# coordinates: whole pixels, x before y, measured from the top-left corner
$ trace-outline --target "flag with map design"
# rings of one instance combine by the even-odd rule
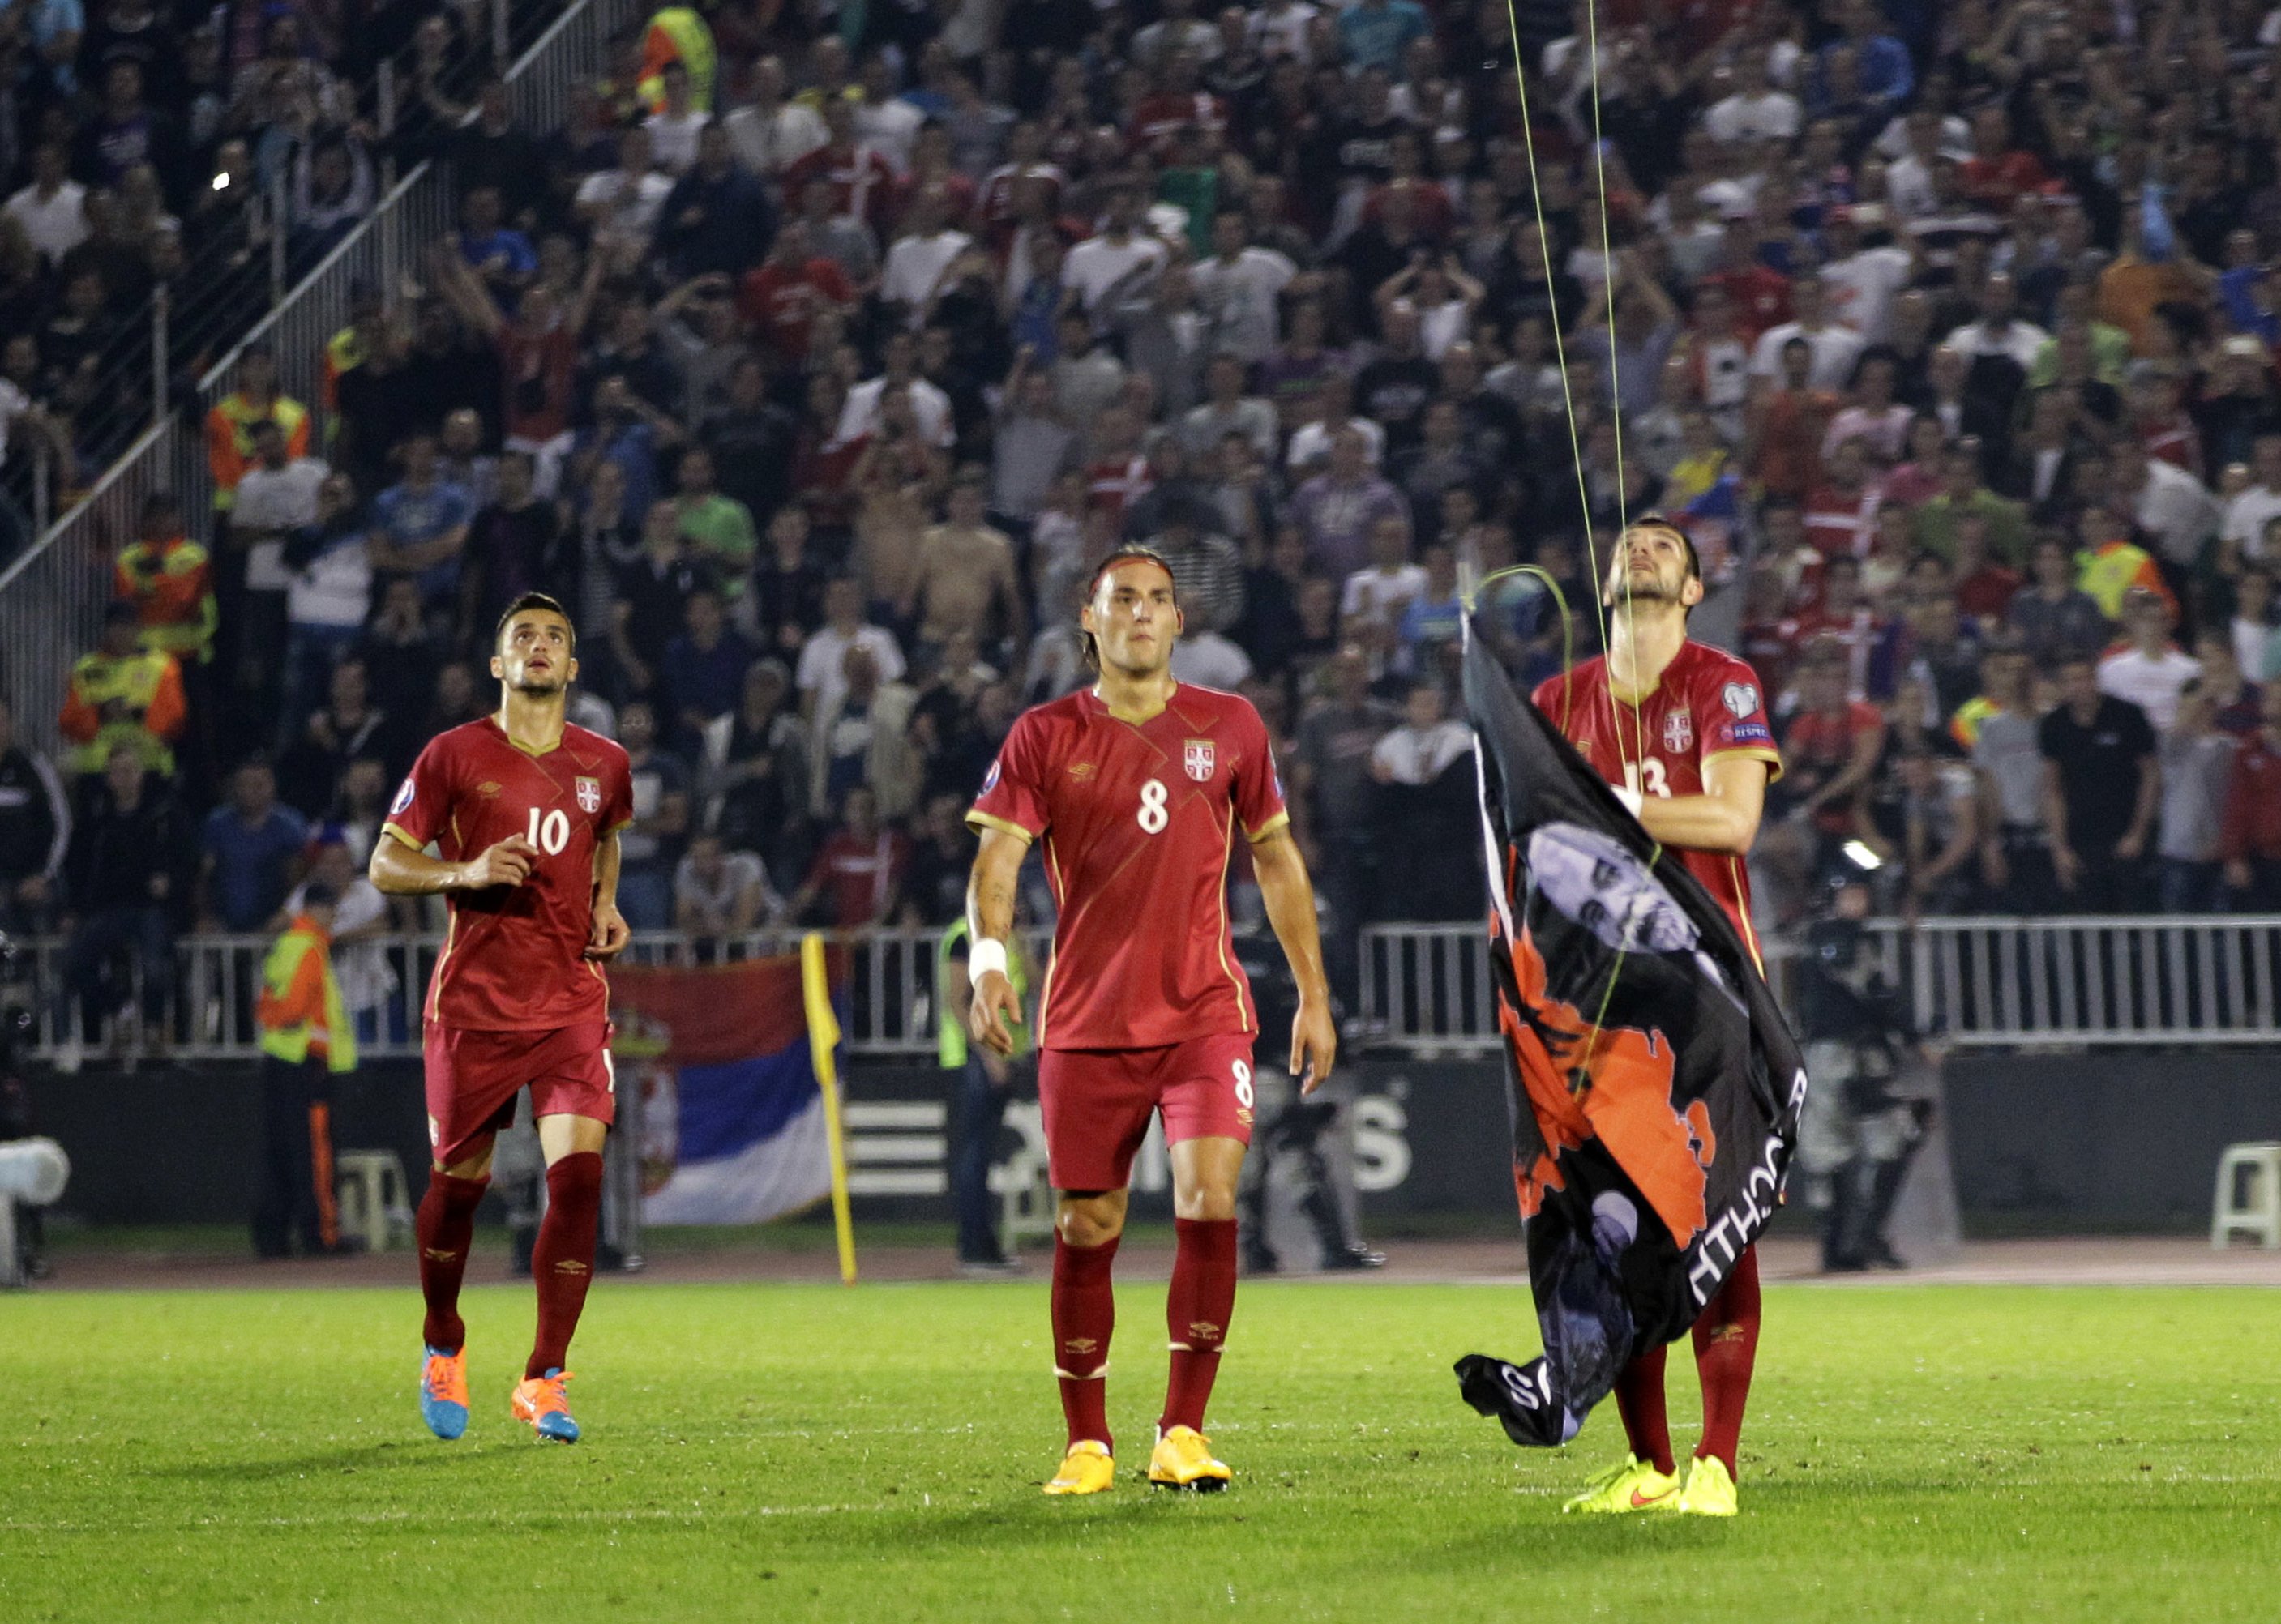
[[[1553,725],[1516,694],[1485,638],[1468,627],[1463,682],[1481,772],[1482,831],[1488,846],[1491,969],[1512,1115],[1514,1175],[1543,1351],[1521,1364],[1472,1353],[1456,1365],[1467,1403],[1498,1420],[1516,1443],[1550,1446],[1570,1439],[1633,1358],[1685,1333],[1778,1206],[1807,1084],[1800,1052],[1755,963],[1727,915],[1683,866],[1660,849]]]

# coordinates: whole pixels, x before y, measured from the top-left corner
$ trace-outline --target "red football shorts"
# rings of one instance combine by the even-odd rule
[[[613,1028],[606,1022],[535,1032],[454,1029],[430,1022],[424,1034],[425,1097],[434,1161],[445,1166],[468,1159],[476,1141],[512,1125],[516,1093],[525,1086],[530,1088],[534,1116],[572,1114],[611,1123],[615,1117],[615,1078],[608,1044]]]
[[[1052,1185],[1061,1190],[1101,1191],[1125,1188],[1153,1112],[1162,1112],[1167,1144],[1208,1136],[1233,1138],[1249,1145],[1253,1120],[1252,1036],[1240,1033],[1206,1036],[1164,1047],[1110,1051],[1043,1051],[1039,1060],[1039,1088]]]

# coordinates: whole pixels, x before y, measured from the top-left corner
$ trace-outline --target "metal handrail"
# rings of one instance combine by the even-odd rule
[[[2063,1045],[2115,1047],[2281,1045],[2281,916],[2056,916],[1867,920],[1866,943],[1905,998],[1915,1030],[1954,1048]],[[1445,925],[1387,924],[1362,931],[1360,1015],[1373,1035],[1388,1044],[1455,1054],[1494,1052],[1498,1043],[1486,930],[1471,922]],[[1797,944],[1767,942],[1768,982],[1787,1008],[1790,1006]]]
[[[70,1035],[69,941],[57,935],[19,942],[12,996],[33,1013],[32,1051],[50,1062],[84,1053],[197,1061],[251,1060],[260,1054],[252,1009],[271,936],[255,934],[206,934],[182,936],[174,945],[174,992],[157,1030],[144,1030],[133,1014],[148,970],[130,955],[111,966],[115,1009],[76,1044]],[[847,956],[841,1015],[845,1047],[853,1055],[910,1059],[932,1058],[937,1051],[936,958],[942,931],[934,927],[822,933]],[[445,938],[422,934],[389,935],[336,946],[335,961],[359,1028],[360,1052],[376,1058],[406,1058],[421,1053],[422,1012],[429,981]],[[638,932],[621,963],[692,966],[793,953],[803,933],[772,928],[711,940],[676,932]],[[1044,963],[1051,944],[1049,933],[1030,932],[1024,943],[1034,963]]]

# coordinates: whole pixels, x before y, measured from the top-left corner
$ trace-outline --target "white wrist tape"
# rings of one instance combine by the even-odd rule
[[[1629,813],[1636,819],[1643,810],[1643,799],[1641,793],[1627,787],[1611,786],[1612,791]]]
[[[1008,954],[1005,943],[1001,940],[990,938],[978,938],[972,942],[969,958],[969,974],[970,981],[978,982],[984,974],[994,972],[1005,976],[1008,973]]]

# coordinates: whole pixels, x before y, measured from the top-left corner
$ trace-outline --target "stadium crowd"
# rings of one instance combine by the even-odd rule
[[[181,0],[12,0],[0,6],[0,564],[27,537],[36,451],[49,451],[50,491],[65,502],[100,473],[151,419],[153,292],[169,296],[166,361],[170,391],[187,388],[267,306],[277,246],[288,277],[314,264],[374,209],[390,160],[408,163],[471,118],[496,115],[500,88],[485,82],[498,34],[488,4],[419,6],[391,0],[241,0],[201,6]],[[519,0],[524,27],[545,8]],[[383,64],[396,75],[383,94]]]
[[[1093,559],[1128,539],[1170,558],[1187,618],[1176,673],[1251,696],[1272,727],[1346,988],[1356,925],[1479,912],[1471,763],[1451,696],[1460,562],[1489,573],[1487,623],[1517,674],[1542,676],[1568,657],[1597,648],[1590,572],[1627,519],[1666,514],[1694,541],[1709,590],[1695,633],[1743,652],[1774,697],[1786,762],[1753,864],[1769,926],[1795,923],[1832,873],[1870,867],[1893,911],[2036,912],[2281,907],[2281,666],[2272,570],[2281,566],[2281,17],[2247,5],[1718,1],[1520,8],[1526,114],[1503,4],[1287,0],[1205,12],[1192,0],[874,0],[869,6],[672,8],[648,20],[557,130],[522,129],[481,93],[445,129],[462,214],[398,304],[369,293],[330,349],[322,435],[257,355],[207,427],[221,511],[190,514],[160,496],[119,559],[117,620],[75,672],[62,790],[0,802],[7,909],[100,937],[269,920],[321,835],[360,864],[398,777],[427,737],[491,707],[487,643],[500,604],[538,588],[573,606],[583,674],[574,717],[625,743],[638,786],[620,897],[637,928],[947,922],[960,910],[971,847],[959,820],[1015,714],[1086,680],[1074,616]],[[71,367],[71,245],[63,315],[11,327],[4,388],[55,404]],[[47,0],[0,38],[27,62]]]

